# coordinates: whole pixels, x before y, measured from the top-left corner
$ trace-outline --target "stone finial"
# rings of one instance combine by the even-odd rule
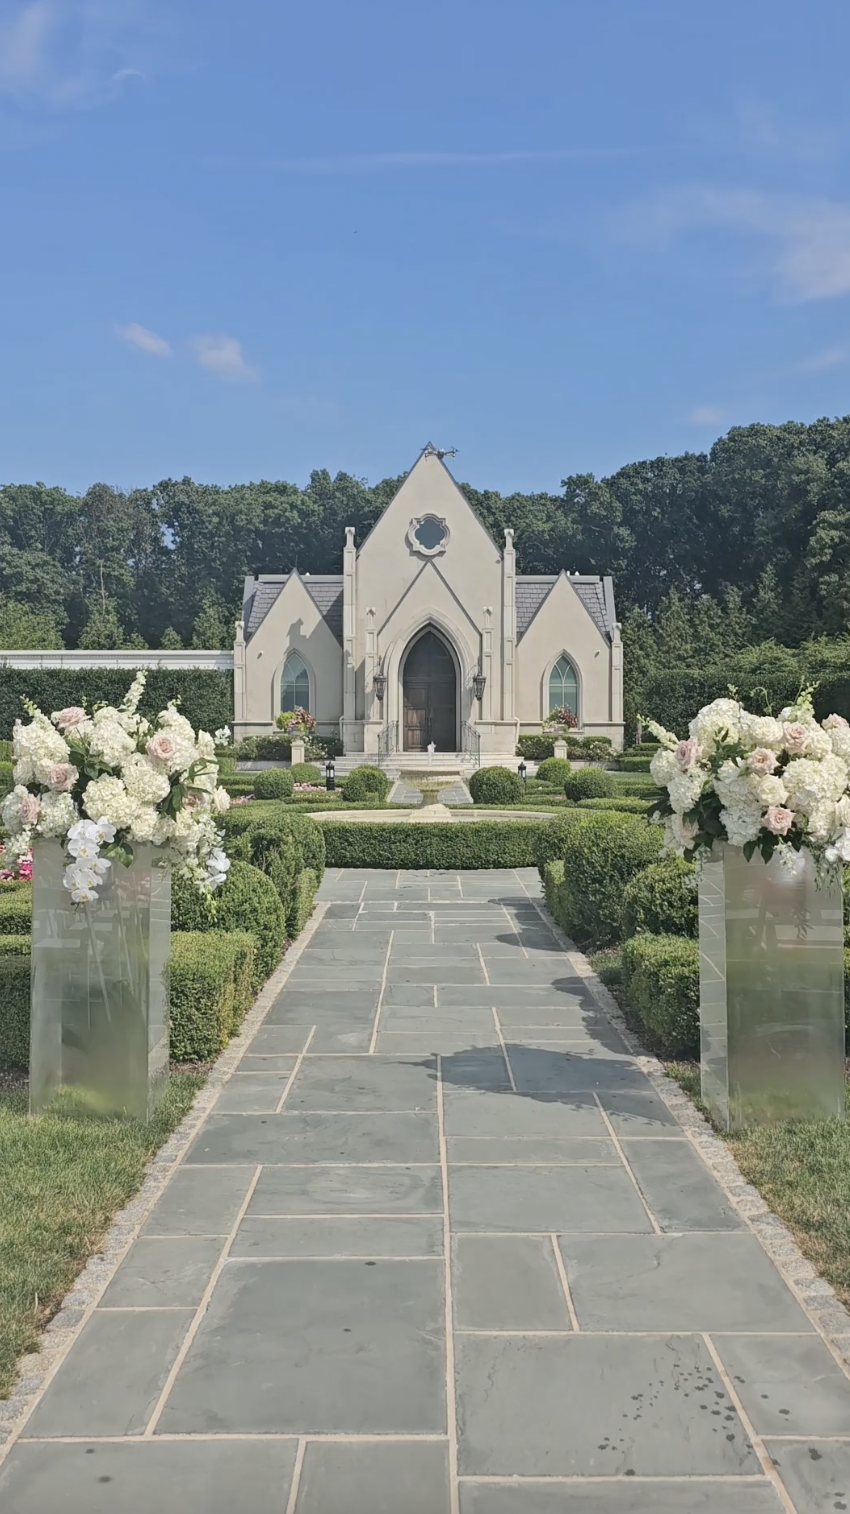
[[[347,526],[345,529],[346,543],[346,549],[353,549],[354,547],[355,528],[352,526]]]
[[[505,544],[506,550],[513,550],[513,544],[514,530],[511,528],[505,528]]]
[[[235,644],[244,644],[244,620],[238,619],[235,623]]]

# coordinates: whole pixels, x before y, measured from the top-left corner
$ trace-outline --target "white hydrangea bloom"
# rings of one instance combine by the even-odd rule
[[[679,772],[668,784],[668,792],[671,804],[674,810],[680,815],[693,808],[704,788],[706,774],[700,768],[695,768],[683,773]]]
[[[35,777],[35,773],[33,761],[31,756],[27,755],[19,758],[15,763],[13,767],[13,780],[16,785],[26,785],[34,781]]]
[[[650,763],[650,772],[656,783],[660,786],[666,786],[680,771],[673,754],[673,750],[662,747],[653,756]]]
[[[811,807],[807,817],[807,834],[813,839],[820,842],[825,842],[829,840],[839,827],[837,823],[835,803],[831,800],[823,800]]]
[[[95,718],[95,723],[88,743],[90,751],[112,767],[119,767],[129,754],[135,750],[135,741],[116,719],[99,721],[97,717],[105,712],[99,711]]]
[[[132,840],[141,843],[152,842],[157,831],[160,817],[154,806],[141,804],[138,809],[132,821],[130,832]]]
[[[828,735],[833,753],[850,765],[850,727],[835,726],[829,729]]]
[[[19,833],[23,827],[23,807],[29,796],[28,790],[18,783],[5,798],[0,809],[0,816],[6,829],[12,835]]]
[[[847,789],[848,767],[839,757],[832,754],[820,760],[804,757],[795,759],[789,763],[783,775],[785,784],[792,798],[794,808],[802,808],[808,812],[814,805],[825,799],[839,800]]]
[[[734,808],[721,810],[721,821],[725,828],[728,841],[733,845],[742,846],[758,837],[761,828],[762,818],[760,806],[747,807],[742,805]]]
[[[130,827],[140,807],[139,802],[129,794],[122,780],[112,775],[105,775],[89,783],[83,797],[83,808],[95,821],[104,818],[119,830]]]
[[[46,838],[63,838],[78,818],[78,812],[70,793],[46,793],[42,800],[38,826],[39,833]]]
[[[741,738],[742,732],[741,726],[742,708],[735,699],[721,698],[704,707],[690,723],[689,734],[709,753],[714,749],[720,739],[735,741]]]
[[[148,757],[141,753],[132,752],[123,765],[121,775],[129,794],[143,805],[155,805],[167,796],[170,790],[170,781],[168,775],[152,763]]]

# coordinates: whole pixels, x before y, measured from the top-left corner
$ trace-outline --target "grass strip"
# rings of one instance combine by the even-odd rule
[[[832,1285],[844,1304],[850,1305],[850,1120],[824,1119],[759,1126],[736,1132],[719,1132],[732,1152],[745,1179],[759,1190],[771,1210],[785,1222],[803,1253]],[[700,1072],[697,1063],[664,1063],[667,1072],[705,1114],[700,1097]]]
[[[197,1072],[173,1074],[162,1102],[151,1123],[116,1119],[78,1119],[58,1114],[28,1118],[26,1087],[0,1093],[0,1173],[3,1185],[0,1206],[0,1397],[7,1397],[13,1388],[17,1358],[38,1349],[38,1336],[87,1261],[98,1249],[110,1221],[140,1188],[147,1163],[187,1112],[205,1077]]]

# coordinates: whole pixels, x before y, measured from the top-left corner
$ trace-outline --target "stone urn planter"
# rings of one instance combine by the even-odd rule
[[[133,1116],[148,1120],[167,1084],[169,1060],[167,963],[169,958],[171,882],[169,872],[156,864],[157,848],[138,844],[131,866],[111,866],[94,903],[74,904],[62,878],[67,862],[59,842],[38,841],[33,850],[33,902],[30,1053],[30,1113],[37,1114],[58,1107],[85,1114]]]

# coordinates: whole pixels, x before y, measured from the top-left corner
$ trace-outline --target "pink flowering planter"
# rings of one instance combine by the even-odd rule
[[[170,945],[170,875],[155,864],[157,848],[138,844],[131,866],[111,866],[93,903],[74,903],[62,879],[68,862],[58,841],[38,841],[34,847],[30,1071],[30,1112],[35,1115],[56,1107],[83,1114],[150,1117],[165,1088],[169,1072],[167,967]]]
[[[723,843],[702,863],[699,881],[701,1083],[703,1100],[720,1126],[731,1129],[771,1122],[845,1116],[843,902],[841,872],[835,868],[819,883],[811,854],[804,849],[786,862],[776,855],[766,864],[757,854],[748,862],[740,848]]]

